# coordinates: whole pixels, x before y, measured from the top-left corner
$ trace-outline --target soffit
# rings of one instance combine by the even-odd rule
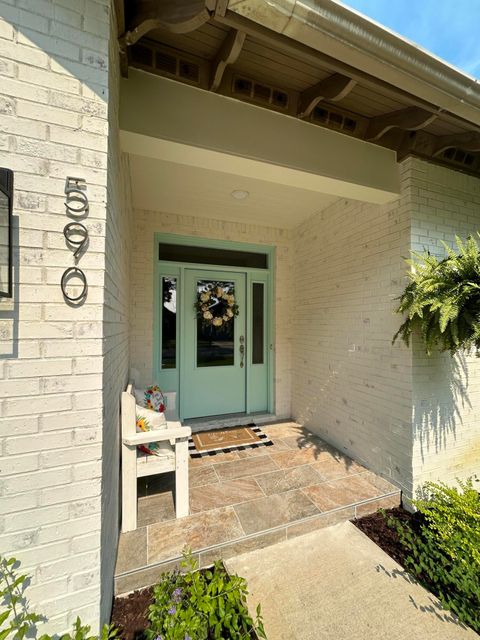
[[[342,95],[320,100],[307,118],[317,125],[335,129],[395,150],[399,159],[409,155],[415,155],[471,173],[480,174],[480,128],[450,113],[441,112],[434,106],[408,93],[324,55],[285,36],[269,30],[227,10],[222,16],[215,13],[212,19],[184,33],[173,32],[163,24],[161,28],[149,30],[138,42],[124,49],[130,65],[192,84],[191,79],[177,77],[152,65],[139,63],[135,51],[147,50],[180,57],[187,57],[188,61],[198,65],[201,70],[196,87],[212,90],[211,79],[226,45],[236,33],[246,34],[237,55],[231,56],[214,91],[282,112],[280,108],[234,91],[238,77],[260,86],[263,92],[279,90],[287,96],[289,106],[282,111],[293,117],[306,117],[301,111],[306,98],[319,83],[339,74],[344,78],[352,77],[355,81]],[[345,118],[355,123],[354,130],[344,128]],[[389,120],[390,114],[401,114],[401,118],[393,117],[393,127]],[[382,118],[386,118],[387,122],[382,133]],[[422,117],[432,115],[437,114],[435,118]]]
[[[279,228],[292,228],[337,200],[335,196],[249,178],[227,174],[192,166],[182,165],[136,155],[130,155],[132,194],[134,208],[155,211],[161,209],[163,212]],[[250,195],[244,200],[237,200],[230,195],[236,190],[245,191]]]

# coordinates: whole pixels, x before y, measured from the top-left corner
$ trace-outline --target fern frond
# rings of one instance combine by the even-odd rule
[[[449,351],[453,354],[460,350],[467,350],[474,347],[478,350],[480,346],[480,251],[476,238],[470,236],[464,241],[456,236],[457,253],[443,241],[446,257],[440,259],[429,253],[412,252],[412,258],[406,261],[410,267],[408,284],[400,297],[397,312],[405,315],[406,318],[393,338],[393,343],[400,337],[408,346],[412,332],[418,331],[424,340],[426,352],[430,354],[435,347],[442,351]]]

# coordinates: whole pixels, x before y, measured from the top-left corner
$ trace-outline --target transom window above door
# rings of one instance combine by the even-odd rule
[[[163,243],[158,243],[158,256],[159,260],[168,262],[204,264],[249,268],[256,269],[269,269],[268,253],[263,253],[197,246]]]

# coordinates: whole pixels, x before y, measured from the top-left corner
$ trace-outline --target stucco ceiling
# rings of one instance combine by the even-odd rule
[[[297,188],[205,169],[158,160],[130,154],[131,177],[133,204],[135,208],[230,221],[250,223],[281,228],[293,228],[304,220],[323,209],[337,199],[333,196]],[[244,200],[235,200],[230,193],[235,190],[249,191],[249,197]]]

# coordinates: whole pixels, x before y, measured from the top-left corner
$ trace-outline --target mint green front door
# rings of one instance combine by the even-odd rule
[[[181,384],[181,392],[182,413],[185,419],[192,418],[246,412],[246,357],[245,336],[246,326],[246,274],[242,273],[216,270],[185,269],[184,304],[184,342]],[[216,326],[197,317],[197,312],[194,306],[200,294],[213,284],[222,289],[225,293],[234,295],[239,311],[238,316]],[[209,303],[209,309],[214,316],[218,315],[218,311],[222,306],[215,295]]]

